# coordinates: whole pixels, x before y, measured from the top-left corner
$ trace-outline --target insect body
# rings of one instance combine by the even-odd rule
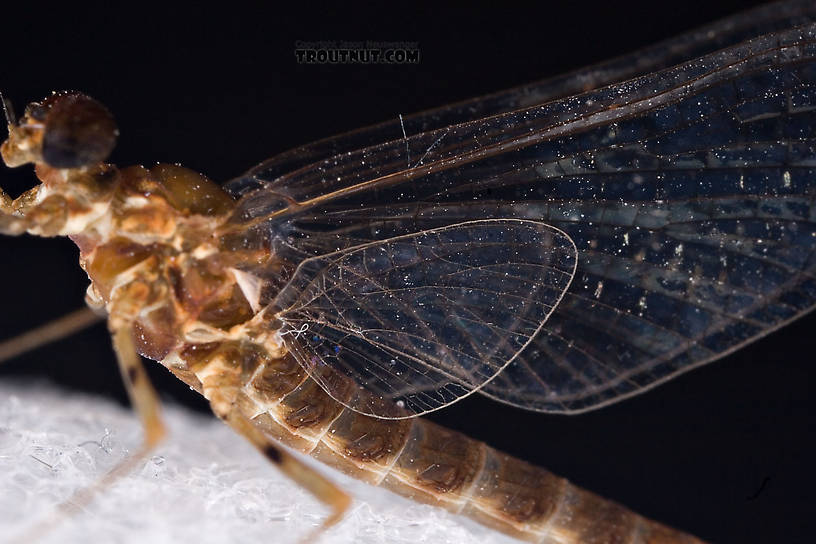
[[[59,152],[67,168],[47,163],[50,124],[62,122],[51,118],[69,109],[70,121],[87,126],[107,122],[106,111],[90,98],[77,94],[57,94],[42,103],[31,105],[3,147],[3,158],[10,166],[33,160],[42,184],[14,203],[14,212],[5,216],[5,231],[70,236],[81,249],[81,262],[92,280],[87,302],[106,311],[123,372],[146,424],[148,445],[159,441],[163,431],[146,377],[135,358],[135,351],[159,361],[211,401],[215,413],[253,441],[272,462],[286,467],[341,515],[346,498],[320,478],[308,473],[270,440],[282,442],[366,480],[472,516],[528,539],[545,527],[552,534],[575,539],[599,526],[592,518],[604,510],[613,522],[603,529],[644,539],[665,538],[674,532],[576,488],[545,471],[492,450],[485,445],[422,420],[407,419],[401,408],[356,387],[349,379],[327,373],[315,378],[332,381],[332,390],[346,393],[340,400],[392,417],[387,420],[355,412],[331,397],[310,376],[284,344],[285,336],[318,336],[307,328],[293,329],[271,323],[279,318],[266,312],[260,279],[245,270],[257,265],[277,267],[275,253],[216,235],[233,212],[234,202],[213,183],[190,170],[168,165],[120,169],[104,164],[86,164],[66,151]],[[494,228],[528,237],[557,235],[538,223],[520,221],[472,222],[406,239],[411,244],[421,244],[424,237],[440,249],[446,244],[431,237],[461,238],[460,229],[489,235]],[[560,273],[565,284],[571,276],[573,246],[566,244],[565,268]],[[459,253],[467,247],[453,240]],[[342,347],[329,348],[335,355]]]
[[[814,306],[813,140],[814,26],[781,30],[657,74],[552,103],[545,93],[508,93],[482,103],[484,119],[462,119],[454,108],[414,118],[427,131],[355,150],[353,140],[314,145],[266,162],[222,189],[201,175],[177,166],[119,168],[103,163],[115,140],[115,126],[104,107],[80,93],[59,94],[29,107],[20,122],[12,122],[1,153],[9,167],[33,161],[42,184],[14,201],[3,195],[0,230],[8,234],[66,235],[76,242],[91,281],[87,302],[105,311],[123,375],[145,426],[148,449],[164,434],[156,402],[136,353],[155,359],[207,398],[216,414],[288,474],[333,508],[328,525],[341,517],[349,497],[276,445],[282,442],[369,482],[444,507],[532,542],[694,542],[698,541],[577,488],[550,473],[414,416],[433,411],[476,391],[517,406],[543,411],[578,412],[616,401],[726,353],[809,311]]]

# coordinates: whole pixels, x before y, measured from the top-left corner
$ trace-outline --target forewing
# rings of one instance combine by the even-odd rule
[[[393,118],[378,124],[304,145],[270,158],[224,187],[235,196],[240,196],[260,187],[272,187],[296,199],[302,199],[309,186],[294,182],[301,172],[319,168],[321,161],[390,141],[402,141],[404,132],[410,136],[531,107],[661,70],[758,36],[809,23],[816,17],[816,5],[810,0],[796,0],[759,6],[670,38],[641,50],[588,67],[491,94],[401,117],[395,112]]]
[[[282,259],[295,262],[366,243],[480,218],[518,218],[543,222],[566,233],[578,249],[578,267],[573,282],[545,326],[505,371],[481,390],[496,399],[533,410],[571,412],[589,409],[621,399],[734,350],[813,309],[816,299],[816,26],[811,25],[767,35],[671,69],[587,93],[348,152],[267,181],[258,169],[250,174],[251,183],[264,185],[242,197],[232,223],[245,245],[271,245]],[[278,268],[255,271],[271,285],[282,277]]]
[[[395,417],[382,399],[394,401],[410,415],[419,415],[442,407],[484,386],[525,348],[549,317],[570,284],[576,265],[576,248],[565,233],[541,223],[517,220],[474,221],[392,238],[303,261],[288,284],[280,293],[271,307],[285,326],[281,336],[298,361],[334,398],[356,411],[380,417]],[[374,395],[374,404],[369,394],[354,394],[329,371],[338,371]]]

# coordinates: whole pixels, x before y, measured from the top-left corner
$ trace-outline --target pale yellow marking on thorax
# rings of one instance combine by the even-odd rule
[[[109,299],[111,301],[115,299],[118,291],[130,283],[136,280],[140,273],[149,271],[153,264],[150,259],[146,259],[123,271],[117,274],[111,287]]]
[[[234,268],[229,268],[228,271],[231,272],[236,282],[250,306],[255,314],[261,310],[260,303],[261,292],[263,283],[261,278],[247,272]]]
[[[218,248],[211,244],[202,244],[193,249],[193,250],[190,254],[194,259],[198,260],[202,260],[207,258],[217,253],[218,253]]]
[[[70,213],[65,223],[56,235],[66,236],[89,231],[92,228],[100,232],[104,231],[106,233],[110,231],[109,227],[105,228],[105,225],[110,223],[110,201],[107,200],[99,202],[93,202],[87,211],[80,213],[74,211]],[[61,192],[45,185],[39,185],[33,204],[38,205],[44,202],[50,196],[57,195],[65,198],[66,196]],[[27,230],[31,235],[43,235],[42,227],[38,226],[33,226]],[[62,170],[61,174],[63,178],[67,178],[67,171]]]
[[[128,195],[124,200],[122,208],[127,210],[128,209],[140,209],[148,206],[151,204],[150,200],[146,197],[139,195]]]

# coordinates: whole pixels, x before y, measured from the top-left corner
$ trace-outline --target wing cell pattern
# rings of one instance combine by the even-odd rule
[[[513,108],[491,107],[488,118],[469,120],[322,158],[282,175],[274,158],[229,184],[235,193],[244,193],[232,224],[242,228],[243,244],[270,244],[282,258],[296,264],[361,247],[458,224],[489,219],[533,221],[574,242],[578,263],[572,282],[541,328],[502,372],[479,390],[498,400],[532,410],[575,413],[617,401],[733,351],[813,309],[816,297],[816,25],[810,24],[767,34],[665,70],[561,99]],[[431,366],[441,381],[474,388],[450,357],[442,369],[421,345],[429,339],[414,327],[415,339],[405,340],[419,370]],[[370,336],[354,346],[368,357],[385,361],[396,336]],[[325,324],[330,308],[322,295],[300,306],[300,322]],[[284,275],[279,268],[255,271],[280,286],[298,278],[294,265]],[[353,330],[359,315],[325,336],[327,346],[340,345],[339,336]],[[362,256],[353,251],[331,271],[362,266]],[[792,1],[779,8],[798,9],[797,16],[813,20],[812,6]],[[444,273],[443,261],[425,261],[425,278]],[[348,374],[347,366],[360,366],[353,359],[337,356],[331,362]],[[461,345],[461,338],[441,327],[453,345]],[[381,315],[388,315],[388,299],[380,294]],[[450,109],[418,116],[429,122]],[[407,387],[382,394],[402,399]],[[429,314],[427,324],[439,325],[440,317]],[[429,383],[418,382],[418,390],[429,391]],[[292,282],[284,291],[306,287]],[[357,381],[368,388],[371,375]],[[540,286],[551,280],[539,278],[532,282]]]
[[[570,239],[562,232],[540,223],[516,220],[489,220],[464,223],[380,241],[303,261],[271,307],[280,308],[276,316],[287,325],[282,337],[298,360],[331,394],[337,378],[325,379],[327,366],[353,379],[375,397],[393,399],[409,414],[416,415],[440,408],[482,387],[516,357],[537,333],[562,297],[576,269],[576,250]],[[369,394],[337,399],[357,411],[388,418],[392,414],[374,411],[389,404],[369,405]]]

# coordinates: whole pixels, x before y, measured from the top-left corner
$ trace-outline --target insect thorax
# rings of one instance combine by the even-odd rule
[[[40,184],[13,200],[0,190],[0,233],[15,235],[27,232],[39,236],[69,236],[80,249],[80,263],[91,279],[87,300],[90,305],[107,311],[111,330],[132,329],[137,351],[170,367],[191,384],[199,387],[202,377],[240,377],[232,383],[247,383],[261,365],[285,357],[276,321],[261,310],[264,281],[252,274],[253,267],[276,271],[269,244],[251,243],[233,230],[225,235],[221,229],[236,209],[234,199],[202,174],[176,165],[134,166],[121,169],[104,162],[114,145],[118,132],[112,116],[103,105],[82,93],[54,93],[42,101],[29,104],[19,122],[9,113],[9,136],[0,149],[4,163],[11,167],[33,162]]]

